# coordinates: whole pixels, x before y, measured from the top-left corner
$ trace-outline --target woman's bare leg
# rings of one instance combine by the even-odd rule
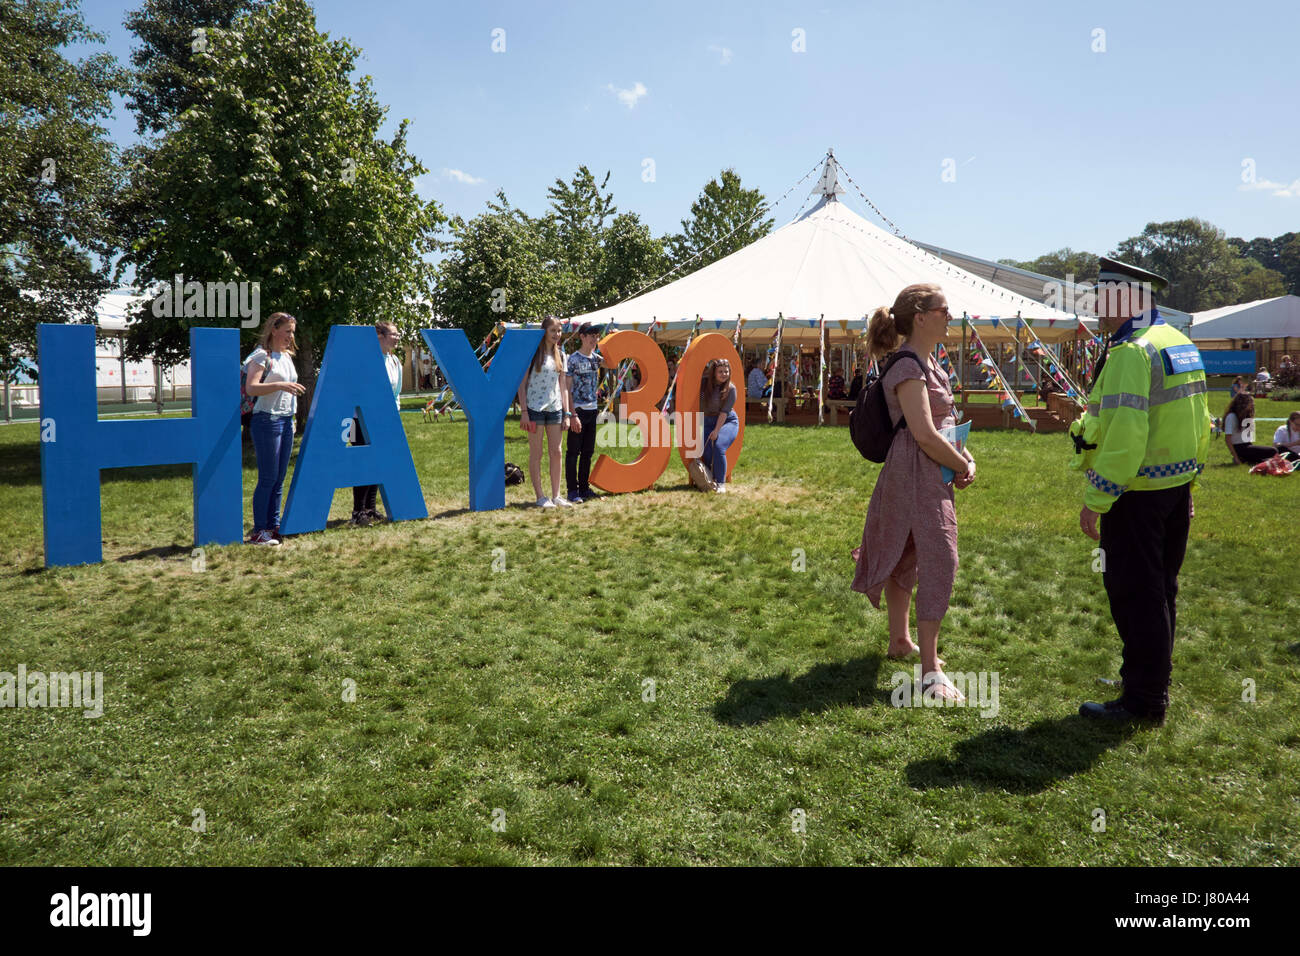
[[[549,464],[551,495],[552,500],[558,498],[563,467],[561,443],[562,428],[560,424],[546,425],[547,444],[549,453]]]
[[[544,497],[542,491],[540,471],[542,448],[542,426],[536,425],[533,431],[528,432],[529,440],[529,472],[531,481],[538,499]]]
[[[911,591],[903,589],[891,578],[886,581],[884,589],[889,621],[889,641],[888,654],[892,657],[903,657],[916,651],[917,647],[910,637],[909,622],[911,599]]]
[[[937,644],[940,627],[942,622],[938,620],[930,621],[918,620],[918,632],[920,643],[921,668],[923,676],[928,675],[933,672],[942,672],[943,661],[937,656]],[[933,688],[934,696],[958,700],[962,699],[962,695],[953,689],[937,683]]]

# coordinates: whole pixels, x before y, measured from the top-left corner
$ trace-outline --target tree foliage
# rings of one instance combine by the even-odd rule
[[[607,192],[608,173],[600,183],[585,165],[580,167],[568,183],[558,178],[548,192],[551,204],[543,217],[532,217],[512,206],[500,191],[485,212],[471,220],[453,219],[451,252],[439,266],[438,311],[478,342],[497,321],[528,322],[547,316],[585,313],[628,297],[669,269],[663,240],[654,239],[635,213],[618,213],[611,193]]]
[[[682,220],[682,231],[671,238],[669,246],[673,263],[682,267],[678,275],[685,275],[733,253],[768,234],[775,220],[765,217],[770,207],[759,189],[745,189],[734,169],[723,169],[719,177],[706,183],[700,195],[692,204],[689,218]]]
[[[1098,255],[1066,247],[1025,262],[1008,259],[998,260],[1002,264],[1009,265],[1054,278],[1082,283],[1095,281],[1098,273]]]
[[[1300,233],[1289,232],[1272,239],[1259,237],[1248,242],[1239,238],[1229,238],[1228,242],[1236,248],[1242,257],[1256,260],[1263,268],[1280,273],[1285,292],[1277,294],[1291,294],[1300,295]]]
[[[1170,288],[1161,296],[1161,301],[1176,309],[1191,312],[1237,303],[1242,295],[1238,283],[1244,273],[1236,250],[1227,240],[1222,230],[1201,219],[1189,218],[1161,223],[1148,223],[1142,234],[1122,241],[1112,256],[1163,276],[1169,280]]]
[[[78,0],[0,0],[0,138],[6,152],[0,167],[0,376],[12,377],[20,354],[35,356],[36,324],[44,322],[93,321],[98,298],[110,287],[108,261],[118,243],[110,211],[121,173],[117,153],[101,123],[111,112],[111,95],[124,87],[124,76],[113,56],[101,52],[74,62],[63,54],[69,44],[103,42],[103,36],[87,28]]]
[[[281,0],[238,18],[229,30],[208,30],[205,51],[195,54],[196,99],[159,141],[148,167],[133,170],[150,217],[124,260],[135,267],[138,287],[183,275],[188,282],[259,282],[262,315],[285,310],[298,318],[299,363],[305,384],[312,384],[329,326],[389,319],[407,330],[428,323],[434,270],[425,257],[439,246],[435,233],[446,220],[436,204],[419,198],[414,179],[427,171],[407,149],[407,121],[387,140],[379,135],[387,110],[377,102],[369,76],[351,79],[358,50],[346,40],[334,40],[316,31],[314,15],[305,0]],[[187,355],[189,317],[157,317],[147,306],[129,332],[128,355],[154,353],[172,363]],[[193,324],[220,324],[210,315]]]
[[[143,6],[127,15],[123,25],[139,39],[140,44],[132,49],[131,59],[134,69],[127,103],[136,116],[137,130],[141,135],[163,133],[198,97],[198,79],[204,72],[196,67],[196,57],[207,42],[206,31],[211,28],[228,29],[237,16],[251,9],[257,0],[145,0]]]
[[[564,312],[573,284],[551,256],[544,224],[511,205],[502,191],[483,213],[469,220],[456,216],[450,222],[452,238],[448,255],[439,266],[439,280],[435,296],[436,311],[455,326],[465,329],[471,341],[477,344],[497,322],[530,322],[544,316]]]

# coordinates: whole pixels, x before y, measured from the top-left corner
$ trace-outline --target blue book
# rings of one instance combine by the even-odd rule
[[[966,422],[953,426],[939,429],[939,434],[948,441],[960,452],[964,451],[970,428],[971,422]],[[941,466],[942,479],[945,483],[952,482],[955,477],[955,472],[946,466]]]

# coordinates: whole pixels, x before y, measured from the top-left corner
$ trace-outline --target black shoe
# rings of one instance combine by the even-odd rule
[[[364,511],[354,511],[349,524],[355,527],[367,527],[371,525],[371,520],[368,514]]]
[[[1158,726],[1164,724],[1164,715],[1145,715],[1133,713],[1119,700],[1114,700],[1103,703],[1085,702],[1079,707],[1079,713],[1081,717],[1119,723],[1141,722],[1154,724]]]
[[[365,513],[372,523],[384,522],[388,520],[375,509],[366,509]]]

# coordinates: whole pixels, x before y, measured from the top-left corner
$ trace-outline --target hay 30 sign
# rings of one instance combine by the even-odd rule
[[[38,330],[45,566],[94,563],[102,560],[100,470],[107,468],[184,464],[193,465],[194,545],[239,543],[243,539],[239,333],[237,329],[191,328],[191,417],[151,420],[100,421],[97,412],[94,326],[42,324]],[[377,337],[370,326],[335,326],[330,331],[284,509],[282,529],[286,535],[323,530],[336,489],[379,484],[386,511],[396,521],[428,518],[415,467],[393,399]],[[542,335],[541,329],[507,331],[486,373],[461,329],[423,330],[422,335],[452,387],[469,423],[469,498],[472,511],[505,507],[503,421]],[[667,367],[656,343],[640,332],[618,331],[604,338],[601,349],[607,368],[627,358],[637,361],[643,383],[621,397],[620,418],[639,413],[657,421],[657,405],[668,385]],[[606,491],[622,492],[648,489],[668,465],[669,445],[647,441],[636,461],[622,464],[602,454],[592,468],[591,482]],[[687,414],[698,411],[697,383],[708,359],[725,358],[740,369],[740,359],[727,337],[712,333],[695,338],[680,362],[677,410]],[[728,472],[734,469],[743,441],[744,407],[742,399],[736,405],[742,431],[728,452]],[[348,421],[358,418],[366,445],[348,444]]]

